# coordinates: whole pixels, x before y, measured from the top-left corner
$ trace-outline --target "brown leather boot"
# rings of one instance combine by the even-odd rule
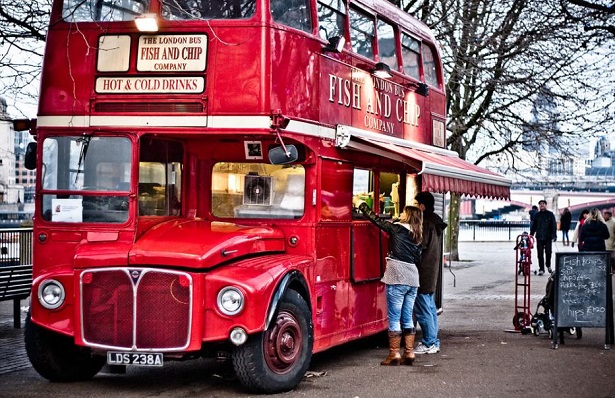
[[[386,366],[396,366],[400,364],[401,358],[400,351],[399,353],[401,342],[401,332],[394,332],[388,331],[389,343],[389,355],[380,364]]]
[[[405,348],[404,346],[404,353],[401,362],[402,365],[412,366],[415,359],[414,349],[415,333],[414,331],[408,331],[404,330],[403,335]]]

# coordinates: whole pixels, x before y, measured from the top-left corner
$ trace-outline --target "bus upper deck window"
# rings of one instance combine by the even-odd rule
[[[402,34],[401,36],[403,69],[405,74],[414,78],[418,80],[420,79],[420,71],[419,67],[420,57],[420,50],[421,46],[419,41],[406,34]]]
[[[339,36],[344,36],[346,20],[346,8],[344,0],[318,0],[319,35],[322,39],[327,40],[332,37]]]
[[[271,13],[274,21],[285,25],[294,28],[307,32],[311,32],[312,30],[311,14],[308,0],[271,0]]]
[[[204,0],[162,0],[162,17],[168,20],[197,20],[201,19],[205,20],[212,19],[244,19],[252,17],[255,12],[255,6],[256,2],[253,0],[222,0],[218,1]]]
[[[142,14],[150,12],[150,0],[119,0],[97,1],[69,0],[64,0],[62,16],[65,21],[70,22],[106,22],[129,21]]]
[[[434,54],[434,50],[428,46],[423,46],[423,65],[425,78],[425,82],[431,86],[439,87],[438,77],[436,63],[436,58]]]
[[[351,9],[350,12],[350,22],[351,46],[354,52],[367,58],[374,59],[374,42],[375,30],[374,21],[372,17],[363,14]]]
[[[389,66],[393,70],[398,71],[399,69],[396,50],[396,46],[395,33],[392,25],[378,19],[377,28],[377,34],[379,58],[381,62],[383,62]]]

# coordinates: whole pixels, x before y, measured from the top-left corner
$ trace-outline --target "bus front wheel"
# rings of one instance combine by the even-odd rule
[[[24,336],[26,352],[33,367],[42,377],[54,382],[67,382],[82,381],[90,379],[100,371],[106,362],[104,357],[91,355],[90,349],[76,346],[71,338],[45,329],[33,323],[28,313],[26,321]]]
[[[298,385],[309,366],[312,354],[313,344],[313,327],[310,310],[305,300],[295,291],[289,290],[285,294],[280,303],[275,317],[266,331],[251,336],[245,344],[236,348],[233,353],[233,364],[236,374],[245,388],[251,391],[262,393],[275,393],[291,390]]]

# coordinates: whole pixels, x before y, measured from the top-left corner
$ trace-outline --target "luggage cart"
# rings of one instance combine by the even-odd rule
[[[534,246],[534,237],[525,232],[517,236],[515,248],[516,252],[516,258],[515,269],[516,273],[515,280],[515,313],[513,319],[513,324],[516,332],[520,332],[524,334],[532,333],[531,324],[532,315],[530,311],[530,284],[531,266],[532,262],[531,257],[531,251]]]

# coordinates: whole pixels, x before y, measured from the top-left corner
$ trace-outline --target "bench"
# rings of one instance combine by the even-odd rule
[[[8,263],[4,261],[0,261],[0,301],[13,300],[14,328],[21,328],[21,314],[20,301],[28,297],[30,294],[32,283],[32,265],[14,265],[15,262],[11,260],[10,265],[2,265]]]

